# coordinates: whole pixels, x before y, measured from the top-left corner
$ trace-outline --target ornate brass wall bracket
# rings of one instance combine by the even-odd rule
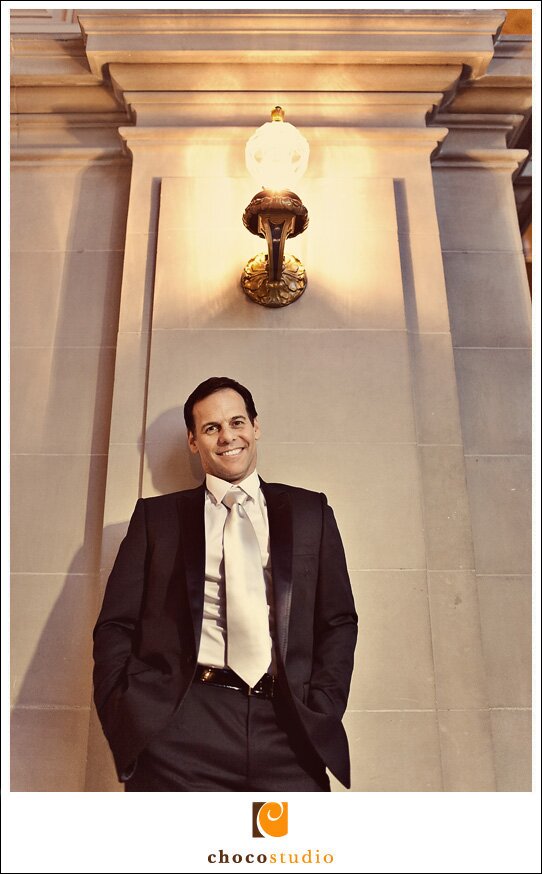
[[[243,213],[243,223],[250,232],[266,239],[268,247],[268,255],[260,254],[249,260],[241,277],[241,285],[245,293],[255,302],[268,307],[279,307],[288,305],[301,296],[307,286],[307,277],[302,263],[293,255],[284,257],[284,249],[286,238],[302,233],[308,225],[308,211],[297,195],[289,191],[275,192],[263,190],[254,197]]]

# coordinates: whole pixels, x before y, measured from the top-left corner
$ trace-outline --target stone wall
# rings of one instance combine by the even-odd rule
[[[13,571],[14,788],[24,791],[121,791],[91,700],[90,634],[109,571],[137,498],[196,485],[202,475],[186,448],[181,409],[190,389],[207,376],[227,374],[252,387],[262,427],[258,470],[264,477],[326,492],[342,531],[360,619],[360,636],[346,725],[351,745],[354,791],[491,791],[529,788],[529,747],[527,443],[528,301],[510,178],[525,154],[510,147],[523,119],[524,91],[503,86],[503,64],[491,80],[495,38],[502,13],[408,13],[311,15],[311,33],[302,14],[236,13],[207,16],[196,43],[187,41],[198,13],[133,13],[129,22],[114,13],[81,14],[84,37],[48,35],[38,82],[31,73],[37,45],[15,40],[13,241],[14,449]],[[282,310],[263,309],[247,300],[238,286],[242,267],[263,245],[242,227],[241,215],[256,190],[244,166],[244,142],[278,102],[311,143],[310,166],[297,191],[310,211],[309,229],[286,246],[307,266],[308,289],[298,302]],[[516,98],[516,107],[499,105],[498,86]],[[483,87],[494,102],[480,120]]]

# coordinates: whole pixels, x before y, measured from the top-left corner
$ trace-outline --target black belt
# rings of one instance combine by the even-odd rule
[[[211,685],[219,686],[242,692],[246,695],[261,697],[269,699],[273,698],[276,690],[275,677],[265,673],[255,686],[251,689],[232,669],[212,667],[198,664],[194,678],[194,682],[199,682]]]

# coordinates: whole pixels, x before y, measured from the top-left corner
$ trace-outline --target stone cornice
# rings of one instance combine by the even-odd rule
[[[95,129],[104,128],[117,130],[119,125],[126,124],[126,112],[118,112],[92,113],[43,113],[15,114],[12,118],[11,124],[28,129],[45,127],[49,129],[56,128],[69,129],[73,130],[83,128]]]
[[[120,101],[125,91],[222,91],[229,92],[258,91],[296,91],[305,90],[313,92],[423,92],[448,91],[456,86],[462,73],[461,63],[442,65],[428,64],[380,63],[374,58],[372,63],[304,63],[301,68],[291,57],[278,63],[197,63],[187,60],[183,63],[110,63],[109,68],[111,82]]]
[[[512,114],[528,115],[532,107],[532,41],[530,37],[521,37],[505,35],[500,37],[495,46],[495,54],[486,72],[475,81],[462,82],[456,92],[446,104],[446,112]]]
[[[103,12],[80,14],[79,18],[91,71],[101,77],[105,65],[113,63],[251,63],[260,65],[268,63],[377,64],[461,65],[469,69],[475,79],[484,73],[493,55],[494,38],[505,20],[505,13],[500,11],[402,12],[339,11],[334,13],[267,11],[175,12],[139,13],[133,10],[125,13]]]
[[[110,110],[114,113],[124,109],[122,101],[118,102],[110,85],[91,73],[86,56],[82,36],[42,34],[32,35],[16,33],[11,38],[11,111],[23,115],[47,113],[55,114],[86,111],[90,114]]]
[[[504,170],[508,172],[515,172],[529,156],[529,151],[521,149],[465,149],[454,151],[450,150],[443,154],[439,154],[433,161],[433,169],[439,169],[446,168],[476,170],[484,169],[495,170]]]
[[[11,88],[11,112],[22,114],[47,113],[52,114],[79,113],[86,112],[90,114],[108,112],[117,113],[121,111],[127,119],[127,114],[122,104],[120,106],[112,91],[103,84],[92,84],[85,87],[73,84],[66,85],[57,83],[53,85],[36,84]]]
[[[466,114],[475,113],[514,114],[529,115],[532,108],[532,92],[530,86],[516,86],[510,79],[506,85],[486,82],[483,86],[469,88],[459,91],[452,101],[446,105],[446,111]]]
[[[523,165],[528,155],[527,150],[514,148],[526,119],[522,114],[501,114],[489,112],[479,113],[451,113],[439,112],[434,115],[431,125],[445,125],[450,131],[439,153],[434,159],[435,165],[444,166],[467,166],[471,167],[479,165],[505,167],[515,171],[517,167]],[[508,163],[504,155],[510,155]]]
[[[95,116],[95,127],[110,126],[100,118],[110,112],[111,124],[129,124],[132,116],[140,127],[258,127],[273,100],[285,105],[294,124],[309,127],[403,130],[424,126],[429,115],[435,127],[449,128],[452,133],[443,153],[459,151],[464,144],[476,149],[513,143],[530,108],[530,38],[498,35],[506,14],[500,11],[376,12],[193,11],[121,12],[114,11],[80,12],[81,36],[17,33],[12,38],[12,110],[20,118],[35,115],[36,123],[47,125],[47,115],[60,117]],[[470,143],[466,137],[468,128],[475,134]]]
[[[53,146],[19,145],[11,151],[11,160],[14,167],[18,164],[59,165],[79,163],[83,165],[119,163],[129,165],[130,159],[119,145],[97,147],[80,145],[70,145],[60,146],[58,144]]]
[[[482,87],[499,85],[505,87],[511,84],[515,87],[522,86],[530,88],[532,84],[532,37],[521,37],[501,36],[495,46],[494,55],[486,72],[476,83],[477,87]]]
[[[426,118],[442,100],[442,93],[421,92],[407,93],[372,92],[368,93],[287,91],[229,93],[226,100],[224,93],[219,91],[194,92],[180,91],[126,91],[123,96],[138,126],[192,127],[213,126],[227,127],[244,126],[256,128],[265,122],[273,105],[279,104],[284,107],[287,119],[297,126],[358,127],[426,127]]]
[[[445,151],[449,146],[453,151],[457,133],[463,134],[463,140],[470,132],[473,146],[476,138],[479,144],[484,135],[486,141],[495,143],[495,135],[497,135],[502,148],[508,146],[512,147],[517,139],[517,135],[525,120],[523,115],[517,114],[475,113],[448,113],[438,112],[435,117],[435,124],[448,127],[450,132],[448,140],[445,146]]]
[[[10,31],[12,35],[25,35],[40,36],[44,34],[58,36],[70,35],[79,33],[76,11],[72,9],[12,9],[10,11]]]
[[[31,34],[11,33],[11,52],[12,58],[22,55],[40,56],[55,55],[61,54],[74,57],[86,57],[83,37],[80,33],[74,34],[55,34],[47,33]]]
[[[11,61],[10,80],[12,86],[22,86],[38,84],[42,86],[51,85],[92,85],[101,84],[101,79],[90,72],[82,36],[60,36],[40,35],[31,38],[26,35],[13,35],[11,39]]]
[[[126,113],[105,113],[24,113],[12,115],[10,135],[14,158],[18,160],[40,160],[40,155],[44,154],[44,160],[50,160],[49,150],[54,149],[62,153],[62,158],[77,156],[85,161],[84,155],[91,155],[91,160],[108,160],[113,155],[125,155],[123,144],[118,135],[118,126],[126,123]],[[26,156],[20,159],[19,152]],[[35,150],[45,148],[45,152]]]
[[[247,33],[252,34],[259,31],[292,32],[344,32],[356,29],[360,31],[387,32],[441,33],[445,32],[466,33],[497,33],[507,17],[499,10],[481,11],[419,11],[415,10],[401,11],[337,10],[322,12],[318,10],[222,10],[218,11],[174,10],[138,11],[134,9],[126,11],[88,10],[77,15],[83,32],[98,32],[123,33],[129,30],[168,33],[175,32],[182,26],[186,32]]]
[[[439,112],[437,117],[439,122],[449,127],[468,129],[492,129],[513,130],[518,123],[523,120],[523,115],[507,114],[481,113],[455,113]]]
[[[532,36],[528,35],[521,35],[501,34],[498,39],[495,45],[494,58],[512,58],[530,61],[532,60]]]
[[[424,128],[394,128],[390,127],[368,128],[335,127],[331,129],[326,126],[310,128],[311,143],[317,144],[320,139],[327,144],[361,147],[365,146],[406,150],[411,149],[426,151],[433,151],[448,133],[447,129],[434,127]],[[140,146],[146,148],[160,148],[196,144],[200,142],[207,144],[230,142],[244,144],[252,127],[210,127],[206,126],[185,128],[177,127],[134,127],[119,127],[119,134],[131,150]]]

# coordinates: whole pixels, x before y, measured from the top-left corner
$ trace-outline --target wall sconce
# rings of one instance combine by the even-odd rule
[[[278,105],[271,112],[271,121],[262,125],[247,142],[245,154],[247,168],[255,180],[261,184],[263,190],[257,193],[243,212],[243,224],[250,232],[267,240],[268,254],[259,254],[249,260],[241,276],[241,285],[244,292],[255,302],[268,307],[286,306],[299,298],[306,288],[307,280],[305,269],[301,262],[293,255],[284,255],[285,239],[301,234],[308,226],[308,211],[299,198],[291,189],[306,170],[309,154],[309,144],[294,126],[284,121],[284,110]]]

